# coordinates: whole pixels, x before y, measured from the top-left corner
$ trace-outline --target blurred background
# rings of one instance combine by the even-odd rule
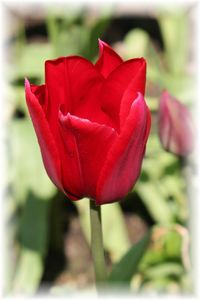
[[[73,203],[57,190],[47,177],[42,162],[38,144],[26,107],[24,93],[24,77],[28,77],[31,83],[40,84],[44,83],[44,60],[74,54],[83,56],[94,62],[98,55],[98,37],[109,44],[125,59],[144,56],[148,63],[146,94],[146,99],[152,113],[152,127],[141,175],[133,191],[122,202],[103,206],[103,229],[107,263],[109,268],[122,257],[132,244],[136,243],[151,227],[153,233],[149,246],[138,267],[130,283],[132,292],[187,294],[192,292],[192,271],[190,255],[191,234],[188,226],[191,214],[190,203],[192,187],[192,179],[196,171],[194,165],[193,157],[186,158],[189,163],[183,163],[178,157],[163,150],[158,137],[158,107],[161,91],[166,88],[191,110],[195,94],[194,29],[194,16],[195,6],[190,6],[171,8],[149,8],[121,5],[112,5],[105,7],[85,6],[75,7],[58,5],[54,6],[22,5],[10,6],[5,9],[6,29],[5,51],[7,87],[6,100],[7,161],[9,170],[7,177],[6,208],[6,227],[5,294],[24,293],[30,295],[43,291],[48,294],[63,295],[67,292],[89,289],[93,286],[94,280],[91,255],[89,248],[90,241],[88,205],[88,198]]]

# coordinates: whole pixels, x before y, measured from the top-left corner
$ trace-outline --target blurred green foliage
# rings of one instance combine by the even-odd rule
[[[59,195],[45,173],[35,134],[28,116],[24,95],[23,77],[28,77],[32,83],[41,84],[44,79],[44,61],[59,56],[65,56],[73,54],[84,56],[92,61],[97,57],[98,51],[97,38],[102,38],[114,17],[111,10],[104,10],[94,18],[87,14],[87,10],[78,12],[71,12],[66,15],[49,10],[44,20],[47,30],[47,37],[45,41],[35,40],[27,40],[24,20],[19,20],[15,41],[12,44],[11,61],[8,65],[9,88],[7,97],[8,101],[8,120],[7,124],[9,172],[8,184],[9,190],[7,197],[7,213],[8,225],[7,246],[9,250],[7,256],[8,265],[7,292],[33,294],[38,290],[44,273],[45,263],[49,245],[51,241],[56,249],[63,247],[61,232],[61,218],[62,212],[60,208],[54,211],[54,229],[50,225],[50,216],[52,212],[52,202],[58,201]],[[139,197],[154,225],[153,232],[149,246],[137,269],[133,258],[133,267],[127,276],[131,282],[131,287],[134,291],[147,290],[168,291],[175,292],[190,291],[191,287],[189,272],[190,268],[188,251],[189,247],[187,226],[188,216],[188,198],[185,181],[181,172],[179,160],[171,154],[164,152],[158,140],[157,127],[157,113],[159,96],[162,89],[166,88],[186,104],[191,105],[193,97],[193,80],[186,70],[188,55],[188,18],[184,10],[176,13],[157,13],[157,20],[164,43],[164,49],[160,50],[146,30],[138,28],[130,29],[120,42],[124,59],[140,56],[144,56],[148,62],[147,85],[147,101],[152,113],[152,130],[148,143],[141,176],[130,197],[124,202],[135,201],[134,192]],[[119,260],[127,251],[131,245],[125,220],[125,214],[121,207],[118,203],[103,207],[104,241],[111,263]],[[75,204],[86,241],[90,243],[88,204],[87,198]],[[143,251],[140,247],[140,242],[136,248],[131,248],[128,255],[135,251]],[[125,265],[125,270],[131,261],[128,256]],[[144,214],[142,220],[149,226]],[[54,289],[59,291],[60,287],[55,285]],[[121,268],[119,263],[117,271]],[[67,289],[65,284],[63,290]]]

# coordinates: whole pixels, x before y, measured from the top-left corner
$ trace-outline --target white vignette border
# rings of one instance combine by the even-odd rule
[[[195,6],[195,43],[192,44],[195,46],[195,57],[197,68],[197,78],[196,87],[197,85],[195,104],[194,102],[195,110],[194,119],[195,119],[197,131],[196,146],[196,153],[197,175],[195,179],[195,188],[197,193],[192,200],[192,214],[190,223],[192,240],[193,245],[191,255],[192,259],[194,295],[132,295],[136,299],[147,299],[145,298],[158,299],[160,298],[165,299],[197,299],[200,294],[200,178],[199,174],[200,170],[200,156],[198,155],[200,148],[200,65],[200,17],[200,4],[198,0],[169,0],[165,2],[162,2],[158,0],[142,0],[138,1],[130,0],[126,0],[126,5],[139,5],[142,7],[149,7],[154,8],[158,7],[163,8],[171,6],[182,6],[186,5],[191,6]],[[5,281],[4,274],[5,269],[4,262],[4,253],[5,228],[4,199],[6,183],[6,174],[8,171],[6,167],[6,134],[7,134],[5,126],[5,96],[6,84],[5,69],[4,42],[6,37],[5,18],[4,14],[6,9],[19,4],[18,0],[14,0],[10,1],[0,1],[0,67],[0,99],[1,103],[0,116],[0,164],[1,168],[0,177],[0,198],[1,202],[0,217],[0,259],[1,263],[0,268],[0,294],[3,298],[4,283]],[[73,6],[74,5],[108,5],[113,4],[118,5],[123,5],[124,1],[120,0],[111,1],[101,0],[101,4],[91,0],[73,0]],[[72,3],[72,1],[60,0],[58,2],[50,0],[40,0],[29,1],[27,0],[20,3],[20,6],[31,4],[49,5],[50,4],[61,4],[66,5]],[[73,297],[73,299],[90,299],[94,298],[95,294],[85,294],[69,295],[69,297]],[[47,298],[55,299],[58,297],[54,296],[37,295],[32,298],[40,299]],[[15,296],[4,296],[8,299],[14,299],[20,297],[20,299],[25,299],[28,297],[21,295]],[[125,298],[129,298],[131,296],[121,293],[117,296]],[[101,297],[105,298],[114,299],[117,295],[110,295]]]

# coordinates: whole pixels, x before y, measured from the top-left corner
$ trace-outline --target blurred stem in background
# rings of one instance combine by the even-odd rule
[[[98,18],[93,19],[88,18],[86,11],[78,12],[72,11],[70,15],[68,13],[59,23],[55,13],[51,9],[47,16],[46,22],[48,34],[49,41],[53,47],[54,56],[66,56],[74,54],[83,56],[89,60],[94,61],[98,51],[97,39],[101,37],[107,28],[111,20],[112,9],[108,7],[107,9],[103,8]]]
[[[94,200],[90,200],[90,206],[91,236],[91,250],[93,259],[93,263],[95,272],[96,281],[97,289],[106,279],[106,267],[104,251],[103,244],[102,223],[101,220],[101,206],[96,205],[95,201]]]

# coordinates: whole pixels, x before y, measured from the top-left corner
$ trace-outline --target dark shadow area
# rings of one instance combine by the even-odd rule
[[[102,38],[106,41],[111,44],[122,40],[124,37],[130,30],[138,28],[145,30],[156,44],[159,48],[160,50],[164,50],[164,44],[158,22],[155,18],[144,16],[136,16],[132,15],[134,16],[127,16],[117,17],[113,18],[105,33],[104,33]]]

